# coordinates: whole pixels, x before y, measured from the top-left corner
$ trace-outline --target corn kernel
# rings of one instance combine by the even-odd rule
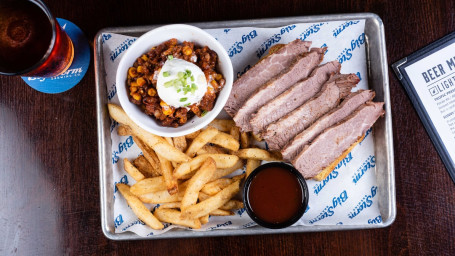
[[[161,100],[160,102],[160,106],[163,107],[169,107],[168,104]]]
[[[145,68],[142,66],[138,66],[137,68],[137,72],[140,73],[144,73],[145,72]]]
[[[218,82],[221,78],[222,80],[222,75],[220,74],[216,74],[215,78]]]
[[[132,93],[137,92],[137,89],[139,88],[132,86],[130,88],[130,92]]]
[[[213,80],[212,79],[211,84],[215,89],[218,88],[218,85],[217,81]]]
[[[138,85],[138,86],[142,86],[146,84],[146,80],[142,77],[141,77],[136,80],[136,81]]]
[[[141,98],[140,94],[136,93],[132,93],[132,95],[131,95],[135,100],[140,101],[141,99]]]
[[[172,114],[173,112],[174,111],[170,108],[166,108],[168,109],[163,109],[163,114],[164,114],[168,116]]]
[[[130,67],[128,71],[128,74],[133,78],[137,76],[138,75],[137,73],[137,69],[134,67]]]
[[[184,54],[188,56],[192,54],[192,49],[188,46],[184,46],[182,50]]]
[[[145,61],[148,61],[150,59],[146,56],[148,55],[145,55],[145,54],[141,56],[141,59]]]
[[[147,92],[149,96],[155,96],[156,94],[156,90],[153,88],[148,89],[148,92]]]

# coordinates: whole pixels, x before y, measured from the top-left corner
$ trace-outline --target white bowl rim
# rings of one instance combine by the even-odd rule
[[[131,120],[143,129],[156,135],[167,137],[174,137],[186,135],[201,129],[206,126],[217,117],[222,110],[228,99],[232,88],[233,80],[233,70],[232,63],[224,47],[211,35],[205,31],[197,27],[184,24],[175,24],[171,25],[167,25],[156,28],[140,36],[128,49],[121,58],[117,69],[116,80],[117,91],[120,104]],[[129,101],[125,84],[126,78],[126,73],[128,69],[133,64],[128,65],[126,57],[133,53],[139,55],[134,57],[134,60],[148,49],[165,41],[158,43],[143,43],[143,41],[148,41],[152,35],[171,29],[177,29],[190,31],[205,37],[205,39],[214,45],[216,49],[212,46],[208,47],[217,53],[219,64],[223,58],[223,65],[226,65],[225,71],[223,71],[223,75],[226,79],[226,83],[216,100],[214,108],[209,112],[195,125],[189,128],[189,122],[195,118],[196,116],[191,119],[185,124],[176,128],[170,127],[166,127],[159,125],[153,117],[147,115],[136,105]],[[152,120],[160,130],[154,128],[147,125],[147,119]],[[177,35],[169,35],[168,39],[173,38],[179,39]],[[144,122],[140,119],[146,118]],[[223,92],[224,97],[221,96]],[[146,47],[142,46],[146,44]]]

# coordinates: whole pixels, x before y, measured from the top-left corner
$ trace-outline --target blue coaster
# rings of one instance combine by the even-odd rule
[[[57,21],[71,39],[74,47],[74,58],[72,63],[66,72],[61,75],[54,77],[41,78],[37,77],[21,77],[29,86],[38,91],[51,94],[60,93],[69,90],[79,83],[86,73],[88,69],[90,61],[90,48],[87,40],[81,29],[71,22],[65,19],[57,18]]]

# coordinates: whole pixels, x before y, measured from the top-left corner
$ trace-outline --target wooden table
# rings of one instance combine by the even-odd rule
[[[40,93],[30,88],[18,77],[0,76],[0,229],[0,255],[102,255],[141,255],[154,252],[158,255],[222,255],[241,254],[276,255],[281,254],[298,255],[304,252],[314,254],[385,255],[429,254],[455,255],[455,187],[430,140],[408,97],[390,69],[390,77],[396,173],[397,219],[391,227],[373,230],[236,237],[119,242],[107,240],[101,233],[95,107],[95,81],[93,64],[80,84],[65,93],[54,95]],[[244,1],[240,0],[158,1],[106,1],[112,4],[106,7],[99,1],[86,0],[72,1],[44,0],[56,16],[70,20],[81,27],[91,41],[98,30],[110,26],[121,26],[294,16],[335,13],[376,12],[384,21],[386,32],[388,60],[390,64],[435,40],[455,30],[455,1],[449,1],[341,1],[321,0],[317,1],[285,0]]]

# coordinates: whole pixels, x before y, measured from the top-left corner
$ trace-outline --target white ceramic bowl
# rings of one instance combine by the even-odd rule
[[[150,31],[138,38],[129,48],[122,58],[117,69],[116,82],[118,96],[122,107],[126,113],[134,122],[147,131],[160,136],[171,137],[182,136],[198,130],[209,124],[222,110],[227,101],[232,88],[233,80],[233,70],[231,61],[226,51],[223,47],[216,39],[206,32],[194,26],[177,24],[178,25],[168,25],[157,28]],[[128,68],[132,66],[138,57],[147,52],[154,47],[172,38],[176,38],[180,44],[184,41],[194,42],[198,46],[207,46],[218,54],[218,63],[217,67],[223,75],[226,81],[224,86],[217,98],[214,108],[204,116],[200,118],[196,116],[190,119],[183,125],[176,128],[170,127],[164,127],[159,124],[154,117],[146,115],[138,106],[130,102],[128,98],[128,92],[126,82]]]

